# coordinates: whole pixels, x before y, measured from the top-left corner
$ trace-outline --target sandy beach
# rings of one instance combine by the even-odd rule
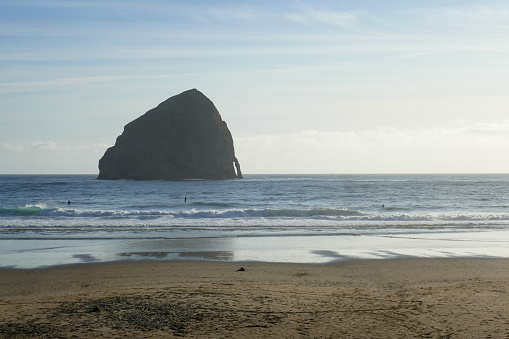
[[[230,263],[199,261],[137,261],[72,265],[30,270],[0,269],[0,337],[5,338],[54,338],[131,337],[150,338],[173,337],[204,338],[254,338],[259,337],[296,338],[508,338],[509,331],[509,259],[397,259],[349,261],[323,265],[258,263]]]

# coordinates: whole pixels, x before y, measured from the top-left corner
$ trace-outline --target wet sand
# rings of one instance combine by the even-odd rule
[[[295,338],[506,338],[509,332],[509,259],[396,259],[347,261],[321,265],[305,264],[243,263],[195,261],[136,261],[71,265],[32,270],[0,269],[0,338],[58,338],[127,337],[157,338],[172,337],[205,338],[254,338],[258,337]],[[246,271],[237,271],[242,266]]]

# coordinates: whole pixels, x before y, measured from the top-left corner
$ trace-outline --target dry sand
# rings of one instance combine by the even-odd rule
[[[286,338],[509,338],[509,260],[499,259],[399,259],[354,261],[322,265],[251,263],[185,262],[124,262],[74,265],[33,270],[0,269],[0,338],[57,338],[128,337],[153,338],[176,337],[203,338],[252,338],[263,337]],[[242,266],[246,271],[237,271]]]

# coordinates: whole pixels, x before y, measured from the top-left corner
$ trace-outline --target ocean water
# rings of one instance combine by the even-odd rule
[[[469,175],[247,175],[242,180],[212,181],[97,181],[95,175],[0,175],[0,267],[30,268],[53,265],[97,261],[148,259],[163,260],[207,260],[295,262],[318,263],[348,259],[410,257],[509,257],[509,174]]]

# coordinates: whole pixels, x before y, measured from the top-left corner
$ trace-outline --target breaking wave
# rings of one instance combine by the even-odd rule
[[[207,219],[229,219],[233,220],[257,218],[280,219],[316,219],[333,220],[366,221],[421,222],[443,221],[464,223],[468,222],[491,221],[509,221],[509,214],[503,213],[484,214],[476,213],[471,214],[407,213],[400,212],[368,213],[363,213],[357,210],[336,208],[282,209],[265,208],[261,209],[219,209],[163,210],[84,210],[69,208],[54,208],[41,205],[29,205],[21,207],[11,208],[0,207],[0,218],[17,217],[24,219],[35,218],[39,219],[78,218],[102,219],[106,220],[113,219],[136,219],[140,220],[165,218],[194,220]]]
[[[47,213],[51,213],[51,211],[55,209],[48,208],[38,205],[26,205],[28,206],[13,208],[8,208],[0,207],[0,216],[26,216],[28,217],[33,216],[46,215]]]
[[[39,217],[66,217],[99,218],[121,217],[126,218],[161,217],[165,216],[179,218],[238,218],[255,217],[286,217],[305,218],[312,217],[359,216],[363,214],[355,210],[343,209],[235,209],[217,210],[213,209],[199,210],[195,209],[183,211],[159,210],[150,210],[146,211],[142,210],[121,211],[115,210],[84,210],[57,208],[50,208],[39,205],[28,205],[23,207],[11,208],[0,207],[0,217],[4,216]]]

